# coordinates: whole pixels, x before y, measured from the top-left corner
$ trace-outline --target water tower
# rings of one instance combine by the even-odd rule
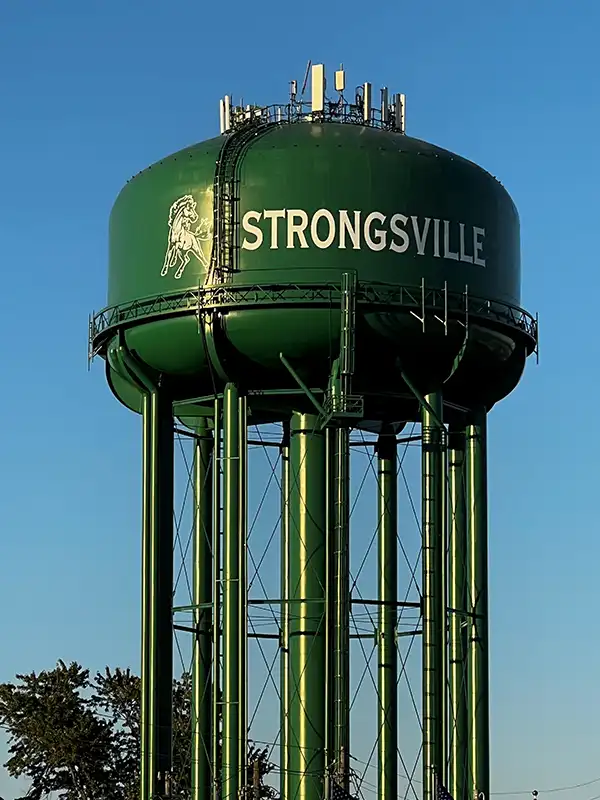
[[[489,795],[486,424],[488,410],[513,390],[537,344],[537,321],[520,307],[519,219],[511,198],[498,181],[473,162],[405,134],[405,99],[382,88],[375,107],[371,83],[347,92],[344,70],[338,70],[328,91],[323,65],[314,65],[310,77],[310,100],[294,81],[284,105],[260,106],[220,102],[221,135],[164,158],[127,182],[111,213],[108,306],[90,322],[90,357],[102,356],[112,393],[143,419],[142,698],[141,799],[168,796],[172,780],[173,576],[173,428],[185,429],[195,443],[195,536],[194,540],[192,798],[234,800],[253,791],[247,766],[249,661],[248,522],[248,428],[279,425],[281,462],[280,592],[267,602],[277,610],[278,697],[278,762],[283,800],[316,800],[351,795],[351,731],[367,720],[350,714],[351,643],[350,616],[357,601],[374,609],[373,639],[376,652],[377,795],[382,800],[398,796],[398,615],[408,605],[418,614],[421,649],[422,798],[432,800],[441,784],[458,800]],[[376,455],[378,489],[373,501],[378,555],[376,597],[356,599],[349,582],[351,445],[358,430]],[[407,422],[420,424],[421,462],[421,574],[416,599],[406,602],[398,574],[398,445]]]

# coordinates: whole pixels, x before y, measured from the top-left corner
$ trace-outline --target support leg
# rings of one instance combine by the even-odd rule
[[[290,610],[289,605],[290,596],[289,581],[289,535],[290,527],[289,512],[290,490],[290,438],[289,425],[285,424],[284,428],[281,455],[282,464],[281,469],[281,484],[282,488],[281,501],[281,625],[280,660],[281,725],[280,736],[280,798],[287,800],[289,796],[289,743],[293,740],[289,728],[290,724],[289,633]]]
[[[450,757],[449,790],[454,800],[470,800],[467,790],[469,771],[467,668],[467,642],[469,621],[468,596],[465,463],[465,442],[464,431],[452,430],[450,434],[448,462],[449,474],[449,535],[450,545],[449,588],[450,624],[449,634],[450,733]]]
[[[324,628],[326,571],[325,544],[326,509],[325,481],[326,461],[325,434],[318,426],[317,416],[294,413],[292,418],[290,449],[290,591],[290,673],[291,689],[290,716],[294,739],[290,744],[289,800],[321,800],[323,793],[325,730],[325,632]]]
[[[471,766],[473,779],[472,796],[476,799],[480,793],[489,798],[489,701],[488,624],[487,483],[486,445],[487,431],[485,412],[481,411],[467,428],[466,443],[468,538],[470,577],[470,601],[472,605],[472,622],[469,646],[471,754]]]
[[[444,575],[445,571],[445,463],[445,431],[441,429],[436,420],[442,420],[443,406],[441,393],[426,396],[427,405],[422,410],[422,479],[423,577],[422,581],[423,607],[423,800],[433,800],[435,780],[443,780],[445,765],[445,701],[446,697],[445,674],[446,638],[445,599]]]
[[[350,654],[349,649],[350,637],[349,537],[350,515],[350,462],[349,429],[336,427],[333,432],[334,449],[332,466],[334,494],[333,499],[333,532],[332,577],[333,581],[332,616],[333,629],[332,680],[333,755],[337,783],[347,792],[349,788],[350,703],[349,668]]]
[[[396,638],[397,614],[397,447],[395,435],[380,435],[377,445],[378,465],[378,584],[379,611],[378,634],[378,690],[379,698],[378,721],[378,800],[391,800],[398,796],[397,759],[397,689],[398,667]]]
[[[246,700],[247,583],[246,578],[246,497],[245,406],[245,399],[241,398],[235,386],[228,384],[225,388],[223,408],[223,502],[224,512],[223,557],[223,691],[222,800],[238,800],[239,794],[246,784],[247,735]]]
[[[171,400],[158,390],[145,395],[143,406],[144,451],[143,460],[143,486],[144,510],[143,515],[142,596],[142,661],[141,690],[142,698],[141,741],[142,745],[141,782],[141,800],[165,797],[172,768],[172,714],[173,646],[172,611],[173,569],[173,424]]]
[[[214,407],[212,492],[212,589],[213,596],[212,621],[212,709],[211,717],[212,727],[211,757],[212,765],[212,800],[220,800],[221,769],[222,763],[221,731],[222,719],[222,682],[221,659],[222,615],[222,567],[221,562],[222,542],[221,529],[222,523],[221,510],[222,421],[221,417],[222,405],[221,399],[216,399]]]
[[[211,696],[211,635],[212,621],[211,617],[212,589],[212,483],[213,441],[207,423],[203,423],[196,429],[200,438],[195,441],[194,464],[194,512],[193,601],[195,607],[194,618],[195,634],[193,656],[192,693],[192,800],[207,800],[211,792]]]

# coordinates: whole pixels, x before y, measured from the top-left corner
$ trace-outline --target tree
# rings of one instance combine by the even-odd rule
[[[54,670],[16,676],[16,683],[0,684],[0,724],[7,729],[9,736],[9,758],[5,766],[11,778],[23,777],[31,781],[27,800],[41,800],[53,792],[61,800],[137,800],[139,792],[140,730],[140,679],[129,670],[107,668],[92,679],[89,671],[75,663],[68,666],[60,660]],[[173,682],[174,800],[186,800],[190,795],[191,681],[187,674]],[[268,751],[250,744],[248,755],[250,777],[255,774],[253,765],[257,764],[260,800],[276,800],[277,791],[265,784],[265,778],[274,768],[268,757]]]

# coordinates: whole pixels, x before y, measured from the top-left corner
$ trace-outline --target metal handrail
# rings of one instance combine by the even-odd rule
[[[342,292],[340,284],[329,283],[310,283],[225,285],[218,284],[185,291],[159,295],[103,309],[92,317],[90,327],[90,340],[93,354],[98,353],[107,334],[113,329],[130,325],[138,320],[185,314],[201,314],[212,311],[223,311],[246,307],[285,306],[305,304],[329,307],[340,304]],[[452,292],[444,289],[377,283],[358,283],[356,290],[357,309],[386,307],[411,311],[442,311],[452,316],[462,315],[495,321],[519,330],[537,342],[537,319],[520,307],[498,300],[491,300],[472,296],[467,292]]]

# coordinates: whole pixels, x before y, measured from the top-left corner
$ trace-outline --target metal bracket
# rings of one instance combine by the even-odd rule
[[[414,385],[410,380],[404,371],[405,370],[400,369],[400,373],[404,381],[417,400],[422,408],[428,411],[434,421],[439,428],[445,430],[445,427],[442,421],[437,415],[435,411],[425,398]]]
[[[318,412],[320,416],[325,417],[327,416],[326,411],[309,388],[302,380],[282,353],[280,353],[280,360],[292,377],[307,396]]]
[[[138,385],[141,390],[150,393],[154,392],[157,388],[151,380],[144,372],[142,367],[130,351],[125,340],[125,334],[122,329],[119,333],[119,346],[117,352],[117,359]]]
[[[422,325],[422,331],[425,332],[425,280],[426,279],[422,278],[421,283],[421,317],[414,311],[410,310],[410,314],[416,318]]]

